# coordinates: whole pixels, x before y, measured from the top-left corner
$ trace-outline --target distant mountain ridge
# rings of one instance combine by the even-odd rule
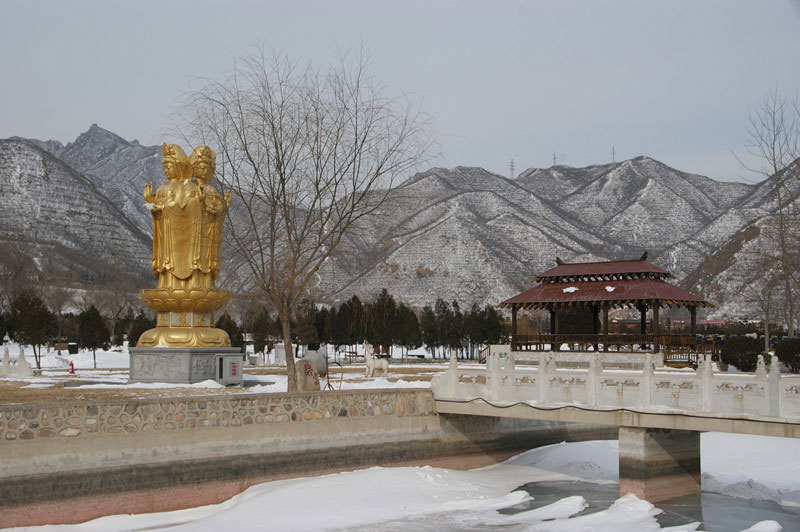
[[[28,141],[0,139],[0,195],[4,200],[4,216],[0,218],[0,239],[3,251],[0,255],[0,263],[7,268],[15,268],[28,263],[35,264],[45,281],[63,277],[86,283],[98,282],[105,283],[111,282],[113,277],[121,275],[141,279],[149,260],[150,237],[135,224],[85,176],[75,171],[59,159]]]
[[[528,169],[512,179],[475,167],[435,168],[412,176],[390,193],[389,199],[374,218],[360,222],[336,256],[321,270],[315,296],[335,303],[356,294],[368,298],[384,288],[411,305],[430,304],[438,297],[463,303],[496,303],[528,287],[532,276],[553,266],[556,255],[570,261],[636,258],[649,249],[651,261],[675,273],[677,283],[691,290],[721,295],[726,290],[712,287],[737,261],[709,260],[733,239],[742,239],[741,232],[762,220],[774,209],[768,183],[750,184],[718,182],[704,176],[678,171],[645,156],[624,161],[580,168],[557,166],[546,169]],[[145,184],[163,182],[160,146],[139,146],[95,125],[66,146],[59,142],[19,139],[0,140],[0,176],[4,186],[18,186],[20,193],[10,196],[19,212],[36,213],[36,225],[53,241],[69,220],[48,218],[48,209],[65,207],[72,202],[115,219],[113,238],[92,234],[94,254],[110,249],[144,277],[149,271],[151,219],[141,196]],[[62,192],[62,200],[50,202],[36,195],[35,177],[56,166],[66,181],[95,187],[83,200]],[[0,237],[38,240],[31,227],[0,223]],[[714,312],[720,315],[747,312],[747,305],[729,293]],[[22,164],[30,179],[7,178]],[[71,244],[74,253],[82,253],[83,245]]]
[[[366,230],[373,242],[381,242],[380,253],[372,257],[373,264],[344,286],[337,278],[324,288],[342,299],[354,293],[374,291],[384,286],[398,294],[418,294],[417,304],[430,293],[447,294],[460,301],[497,302],[529,287],[529,278],[553,266],[556,255],[570,261],[621,259],[639,256],[648,249],[652,261],[674,272],[679,283],[703,263],[704,259],[748,223],[765,214],[766,209],[742,207],[758,187],[753,185],[717,182],[706,177],[680,172],[645,156],[631,160],[579,169],[561,166],[525,170],[514,180],[476,168],[433,169],[413,176],[393,192],[378,221]]]

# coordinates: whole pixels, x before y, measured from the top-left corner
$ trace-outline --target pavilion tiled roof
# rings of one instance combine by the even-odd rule
[[[612,261],[577,263],[560,263],[554,268],[540,274],[534,278],[532,282],[549,282],[556,281],[562,278],[584,278],[601,277],[605,278],[614,276],[618,278],[640,276],[662,278],[673,277],[670,273],[644,260],[630,260],[628,261]]]
[[[665,270],[646,261],[646,253],[640,260],[575,263],[565,263],[559,259],[557,266],[535,277],[532,281],[542,283],[530,289],[500,303],[498,307],[506,307],[536,309],[550,309],[577,304],[604,304],[617,307],[636,307],[643,305],[650,307],[655,303],[659,305],[695,307],[714,307],[700,297],[665,281],[671,274]]]
[[[637,306],[638,304],[657,301],[665,305],[696,306],[703,307],[714,306],[694,294],[659,279],[644,278],[646,279],[633,279],[547,283],[540,284],[499,304],[500,307],[507,307],[515,304],[522,308],[548,308],[559,305],[598,303],[608,303],[614,306]]]

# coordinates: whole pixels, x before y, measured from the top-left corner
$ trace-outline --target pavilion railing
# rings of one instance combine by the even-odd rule
[[[628,351],[651,350],[655,347],[665,353],[665,361],[677,364],[696,365],[698,354],[716,354],[713,344],[705,343],[697,344],[694,336],[689,335],[615,334],[534,334],[532,335],[517,335],[512,338],[512,351],[542,351],[559,350],[563,348],[572,351]]]

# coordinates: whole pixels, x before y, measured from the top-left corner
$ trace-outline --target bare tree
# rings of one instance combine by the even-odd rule
[[[762,313],[764,326],[764,348],[765,352],[769,352],[770,348],[770,321],[778,317],[776,309],[782,295],[781,293],[783,286],[782,280],[780,275],[774,276],[769,275],[769,270],[764,270],[759,268],[753,271],[749,281],[743,284],[741,288],[741,293],[745,301],[756,305]]]
[[[128,282],[124,280],[118,280],[111,283],[103,289],[89,292],[85,295],[83,303],[84,310],[93,306],[98,310],[100,315],[108,322],[108,329],[113,333],[116,329],[117,323],[125,314],[129,310],[135,310],[142,307],[139,303],[141,301],[133,286]]]
[[[321,69],[299,65],[283,54],[260,51],[234,62],[233,72],[224,81],[205,81],[202,87],[190,94],[183,116],[187,126],[181,134],[193,143],[207,144],[218,150],[217,177],[222,188],[233,195],[226,228],[229,242],[247,266],[259,290],[266,295],[278,313],[286,349],[289,390],[297,390],[289,322],[292,312],[334,251],[357,222],[374,213],[386,199],[396,180],[405,176],[432,155],[431,119],[406,97],[385,97],[381,86],[369,73],[363,51],[355,55],[339,54],[334,65]]]
[[[797,98],[791,98],[781,95],[776,89],[766,94],[755,111],[749,115],[747,151],[756,158],[757,163],[742,165],[770,181],[775,213],[762,230],[770,245],[760,253],[770,260],[780,279],[787,309],[786,315],[789,336],[795,336],[796,292],[793,277],[798,265],[798,242],[796,236],[800,227],[800,213],[797,202],[797,189],[800,176],[800,109]]]

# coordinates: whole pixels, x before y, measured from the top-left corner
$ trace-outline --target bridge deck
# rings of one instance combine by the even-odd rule
[[[472,415],[583,423],[629,427],[655,428],[704,432],[724,432],[779,437],[800,438],[800,424],[786,420],[730,415],[677,412],[643,412],[626,409],[608,410],[567,405],[558,407],[550,405],[542,408],[527,404],[494,403],[484,399],[458,400],[436,399],[436,411],[440,414]]]

